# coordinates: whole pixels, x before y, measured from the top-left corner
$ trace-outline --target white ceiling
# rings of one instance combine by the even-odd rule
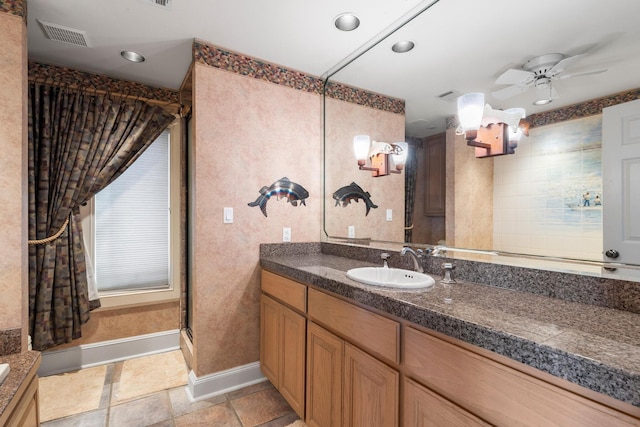
[[[640,87],[640,0],[538,0],[534,2],[517,0],[439,0],[423,14],[374,47],[334,76],[335,80],[407,100],[407,127],[414,135],[424,135],[443,129],[443,117],[455,114],[455,102],[448,103],[434,97],[449,90],[485,92],[493,108],[525,107],[529,114]],[[316,76],[322,76],[355,51],[363,50],[369,40],[389,30],[398,19],[428,5],[431,1],[409,0],[326,0],[319,2],[292,0],[171,0],[168,10],[142,0],[28,0],[28,46],[30,59],[171,89],[179,88],[190,62],[193,37],[221,47]],[[496,78],[508,68],[520,68],[527,59],[547,53],[577,54],[587,52],[585,56],[566,71],[570,73],[606,68],[606,73],[572,78],[553,82],[561,98],[544,107],[531,106],[535,92],[531,90],[506,101],[493,100],[489,93],[503,87],[495,85]],[[35,19],[86,31],[92,47],[79,47],[47,40]],[[352,12],[360,16],[361,26],[352,32],[339,32],[332,23],[341,12]],[[409,53],[397,54],[390,51],[393,42],[404,39],[414,40],[416,47]],[[123,50],[139,51],[147,59],[138,65],[123,60],[118,53]]]

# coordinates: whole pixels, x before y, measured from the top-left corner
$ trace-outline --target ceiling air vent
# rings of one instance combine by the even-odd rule
[[[452,102],[455,101],[458,97],[462,95],[461,93],[455,90],[451,90],[447,91],[435,97],[448,102]]]
[[[77,46],[88,47],[92,47],[85,31],[75,29],[39,20],[37,20],[41,27],[46,37],[52,40]]]
[[[149,4],[163,8],[167,10],[171,9],[171,4],[172,0],[139,0],[145,3]]]

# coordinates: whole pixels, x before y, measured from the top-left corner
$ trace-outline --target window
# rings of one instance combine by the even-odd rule
[[[157,140],[153,142],[125,172],[95,196],[94,267],[97,286],[100,292],[141,289],[161,289],[169,287],[169,132],[165,131]]]
[[[179,289],[180,219],[179,179],[180,175],[179,124],[171,126],[156,139],[125,172],[94,197],[86,208],[81,209],[89,276],[93,275],[103,308],[109,308],[179,299]]]

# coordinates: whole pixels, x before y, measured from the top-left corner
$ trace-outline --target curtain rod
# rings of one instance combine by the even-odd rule
[[[175,102],[159,100],[138,95],[134,95],[94,88],[95,87],[82,87],[76,84],[60,83],[41,77],[30,77],[27,79],[31,82],[40,82],[60,87],[65,87],[78,90],[82,92],[86,92],[103,95],[112,95],[118,97],[143,101],[153,105],[158,105],[173,114],[181,116],[186,109],[184,105]]]

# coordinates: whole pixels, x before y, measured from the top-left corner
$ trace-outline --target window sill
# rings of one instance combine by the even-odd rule
[[[180,295],[179,290],[175,289],[169,289],[165,290],[154,290],[100,295],[100,299],[101,307],[95,310],[95,312],[134,307],[179,301]]]

